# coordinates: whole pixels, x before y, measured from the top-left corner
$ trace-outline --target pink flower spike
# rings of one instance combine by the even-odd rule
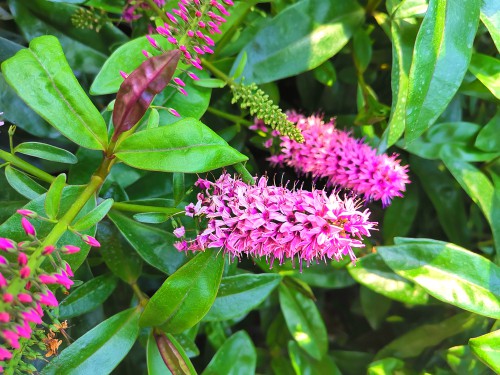
[[[7,238],[0,238],[0,250],[3,250],[5,251],[16,248],[15,247],[15,242]]]
[[[21,268],[19,272],[21,278],[24,279],[28,278],[30,275],[31,271],[29,267],[27,266],[25,266]]]
[[[0,361],[4,361],[12,358],[12,353],[8,350],[3,347],[0,347]]]
[[[19,293],[17,296],[17,298],[19,302],[27,304],[32,302],[33,301],[32,296],[26,293]]]
[[[120,74],[124,80],[125,79],[128,77],[128,74],[123,71],[120,71]]]
[[[177,77],[176,76],[173,80],[176,84],[182,87],[186,86],[184,85],[186,84],[182,81],[183,80]]]
[[[172,108],[169,108],[167,109],[169,113],[170,113],[176,117],[181,117],[181,116],[176,110]]]
[[[3,323],[8,323],[10,320],[10,315],[6,312],[0,312],[0,322]]]
[[[18,264],[21,266],[25,266],[27,264],[28,260],[27,255],[25,253],[21,252],[19,252],[18,257]]]
[[[53,293],[49,290],[48,290],[44,293],[46,294],[39,294],[39,299],[40,303],[45,305],[48,306],[56,307],[58,306],[58,302]]]
[[[51,254],[55,249],[55,246],[51,245],[47,245],[49,246],[46,246],[42,252],[42,255],[46,256]]]
[[[152,47],[156,49],[160,49],[155,39],[150,36],[151,35],[146,35],[147,40],[148,40]]]
[[[80,248],[76,246],[72,245],[65,245],[63,248],[63,252],[66,254],[71,254],[76,253],[80,251]]]
[[[176,228],[173,232],[173,234],[178,238],[182,238],[185,234],[185,230],[184,226],[180,226],[182,227]]]
[[[21,221],[22,226],[25,232],[28,236],[35,237],[36,235],[36,231],[34,227],[26,217],[23,217]]]
[[[87,244],[93,247],[99,247],[101,246],[99,242],[94,237],[86,235],[84,235],[83,237],[82,235],[82,240]]]
[[[31,217],[29,218],[34,218],[38,217],[37,213],[36,213],[33,211],[26,209],[20,209],[16,212],[24,216]]]
[[[198,81],[200,79],[196,74],[191,72],[187,72],[187,75],[192,79],[196,81]]]

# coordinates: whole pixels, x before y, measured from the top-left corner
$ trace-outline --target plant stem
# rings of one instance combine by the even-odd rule
[[[139,300],[139,304],[143,307],[146,305],[149,299],[147,295],[141,290],[137,283],[132,283],[134,284],[130,284],[130,285],[138,299]]]
[[[250,121],[243,118],[239,116],[233,115],[226,112],[221,111],[212,107],[208,107],[207,111],[217,116],[231,121],[235,123],[238,123],[249,126],[254,124]]]
[[[233,164],[234,169],[240,174],[244,182],[248,183],[250,185],[254,185],[255,183],[255,179],[242,163],[238,163],[234,165]]]
[[[114,202],[112,208],[118,210],[128,212],[145,213],[154,212],[170,214],[174,214],[179,213],[184,211],[176,208],[166,207],[148,206],[146,205],[132,204],[125,202]]]
[[[162,11],[153,0],[144,0],[153,10],[164,22],[168,24],[170,22],[168,18],[165,13],[165,12]]]
[[[20,158],[10,153],[0,149],[0,158],[21,169],[35,177],[39,178],[41,180],[46,182],[51,183],[55,180],[55,177],[32,165]]]
[[[223,72],[214,66],[212,63],[205,59],[202,59],[202,62],[203,66],[207,67],[217,78],[221,79],[231,86],[236,85],[236,84],[233,79],[232,79],[227,75]]]

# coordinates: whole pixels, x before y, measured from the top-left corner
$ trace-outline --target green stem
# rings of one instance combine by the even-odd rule
[[[149,299],[147,295],[141,290],[137,283],[132,283],[134,284],[130,284],[130,285],[138,299],[139,300],[139,304],[143,307],[146,305]]]
[[[176,208],[166,207],[148,206],[146,205],[132,204],[124,202],[114,202],[112,208],[118,210],[127,212],[144,213],[155,212],[159,213],[174,214],[179,213],[184,211]]]
[[[254,185],[255,183],[255,179],[242,163],[238,163],[234,165],[233,166],[233,167],[241,176],[244,182],[245,182],[250,185]]]
[[[168,24],[170,21],[166,15],[165,12],[162,11],[153,0],[144,0],[153,10],[164,22]]]
[[[231,86],[236,84],[233,79],[232,79],[227,75],[223,72],[214,66],[212,63],[205,59],[202,59],[202,65],[208,68],[217,78],[221,79]]]
[[[0,149],[0,158],[21,169],[45,182],[52,183],[55,179],[55,177],[32,165],[20,158],[10,153]]]
[[[208,107],[207,111],[217,116],[231,121],[235,123],[239,123],[248,126],[253,125],[253,122],[247,120],[242,118],[242,117],[230,114],[226,112],[216,109],[212,107]]]

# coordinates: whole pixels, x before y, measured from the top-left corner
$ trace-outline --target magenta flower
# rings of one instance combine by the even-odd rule
[[[76,246],[72,245],[65,245],[62,249],[63,252],[67,254],[71,254],[76,253],[80,251],[80,248]]]
[[[2,250],[6,251],[15,248],[14,241],[11,240],[6,238],[0,238],[0,250]]]
[[[99,247],[101,246],[97,239],[93,237],[88,235],[84,235],[83,237],[82,235],[82,240],[87,244],[93,247]]]
[[[182,227],[176,228],[173,232],[173,234],[178,238],[182,238],[185,234],[185,230],[184,226],[180,226]]]
[[[270,261],[271,267],[276,258],[281,265],[286,259],[298,259],[300,264],[333,259],[339,260],[348,255],[353,262],[356,258],[353,248],[364,247],[362,236],[369,236],[376,223],[369,221],[369,210],[360,211],[357,200],[350,198],[341,198],[335,193],[329,195],[323,190],[306,191],[301,189],[290,190],[285,187],[268,186],[267,177],[261,177],[256,185],[249,185],[238,179],[234,179],[224,172],[215,183],[200,179],[196,185],[205,187],[205,192],[198,195],[198,204],[186,207],[188,213],[194,210],[194,216],[208,218],[207,229],[187,245],[188,250],[201,250],[220,247],[233,258],[239,258],[244,254],[254,257],[264,257]],[[175,247],[186,248],[182,243]]]
[[[292,112],[288,114],[288,119],[297,125],[305,139],[304,143],[298,143],[285,136],[281,136],[280,154],[270,157],[269,161],[276,165],[287,165],[294,168],[299,174],[309,174],[316,178],[326,178],[329,185],[352,189],[355,193],[364,195],[365,200],[381,200],[384,207],[389,205],[393,197],[402,197],[409,180],[408,173],[408,166],[402,166],[397,154],[389,155],[383,154],[377,155],[377,151],[366,144],[362,140],[353,138],[350,133],[336,129],[333,119],[328,122],[324,122],[321,116],[306,117]]]
[[[28,219],[27,220],[25,216],[21,219],[21,223],[24,230],[27,235],[34,237],[36,236],[36,231],[34,227]]]

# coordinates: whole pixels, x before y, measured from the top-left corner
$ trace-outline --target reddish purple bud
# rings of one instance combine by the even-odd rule
[[[172,37],[168,37],[167,40],[169,42],[172,44],[177,45],[178,42],[176,38],[171,36]]]
[[[193,49],[197,54],[201,54],[202,55],[206,53],[200,48],[201,47],[196,46],[194,46]]]
[[[25,279],[29,277],[31,272],[30,268],[27,266],[25,266],[21,268],[19,272],[22,279]]]
[[[121,74],[122,78],[126,79],[128,76],[128,74],[123,71],[120,71],[120,76]]]
[[[66,254],[71,254],[76,253],[80,251],[80,248],[76,246],[72,245],[65,245],[63,248],[63,252]]]
[[[33,300],[31,295],[26,293],[20,293],[17,295],[17,299],[22,303],[31,303]]]
[[[36,235],[36,231],[34,227],[26,217],[23,217],[21,221],[22,226],[26,234],[30,236],[35,237]]]
[[[58,306],[58,302],[53,293],[49,290],[48,290],[43,294],[39,294],[39,298],[40,304],[43,304],[47,306],[57,307]]]
[[[82,235],[82,240],[89,245],[93,247],[99,247],[101,246],[99,242],[94,237],[86,235],[84,235],[83,237]]]
[[[43,274],[38,277],[39,281],[45,284],[53,284],[57,283],[57,280],[55,276],[46,274]]]
[[[3,347],[0,347],[0,361],[4,361],[12,358],[12,353]]]
[[[166,109],[173,115],[177,117],[181,117],[179,113],[175,110],[176,109],[171,108]]]
[[[199,64],[196,60],[192,60],[190,61],[193,66],[198,69],[201,70],[203,69],[200,63]]]
[[[19,336],[25,338],[30,338],[32,330],[28,322],[24,322],[24,324],[22,325],[16,326],[16,331]]]
[[[10,320],[10,315],[6,312],[0,312],[0,322],[3,323],[8,323]]]
[[[25,253],[21,252],[19,252],[18,257],[18,264],[21,266],[25,266],[27,264],[28,260],[27,255]]]
[[[13,300],[14,299],[12,294],[8,293],[4,293],[2,298],[5,303],[11,303]]]
[[[147,58],[149,58],[151,55],[148,51],[144,50],[142,50],[142,54]]]
[[[156,49],[160,49],[160,48],[157,43],[156,40],[149,35],[146,35],[147,40],[148,40],[152,47]]]
[[[188,95],[187,91],[184,89],[180,87],[177,87],[178,91],[182,94],[186,96]]]
[[[190,30],[187,32],[187,36],[191,38],[195,35],[194,31]]]
[[[64,267],[64,271],[69,277],[73,277],[74,275],[70,266],[68,263],[65,263]]]
[[[198,81],[200,79],[196,74],[191,72],[187,72],[187,75],[192,79],[196,81]]]
[[[4,274],[0,273],[0,287],[4,287],[7,286],[7,281],[3,275]]]
[[[7,259],[5,257],[1,256],[0,257],[0,265],[7,265],[8,263]]]
[[[14,249],[15,247],[15,242],[7,238],[0,238],[0,250],[2,250],[6,251],[10,249]]]
[[[211,48],[205,45],[204,47],[203,45],[203,49],[206,53],[213,54],[214,52]]]
[[[179,251],[184,251],[188,250],[188,245],[186,241],[184,239],[183,241],[177,242],[174,243],[174,247]]]
[[[36,324],[40,324],[42,323],[41,316],[35,309],[32,309],[26,312],[22,312],[22,315],[25,320],[25,321],[32,322]]]
[[[26,209],[21,209],[16,211],[18,212],[16,213],[22,214],[20,215],[26,216],[31,218],[35,218],[38,217],[37,213],[36,213],[33,211]]]
[[[184,87],[185,85],[185,83],[181,80],[183,79],[181,79],[177,77],[176,77],[172,80],[178,85]]]
[[[19,349],[20,345],[19,344],[18,338],[19,340],[19,335],[16,333],[8,330],[4,330],[2,333],[3,336],[6,342],[15,349]]]
[[[172,14],[167,12],[166,14],[169,19],[172,23],[177,24],[177,19]]]
[[[67,289],[70,289],[71,285],[75,284],[74,283],[73,281],[69,279],[67,275],[63,272],[63,273],[53,275],[56,277],[57,281],[57,283],[63,286]]]
[[[42,252],[42,254],[46,256],[51,254],[55,249],[55,246],[51,245],[47,246],[46,246]]]

